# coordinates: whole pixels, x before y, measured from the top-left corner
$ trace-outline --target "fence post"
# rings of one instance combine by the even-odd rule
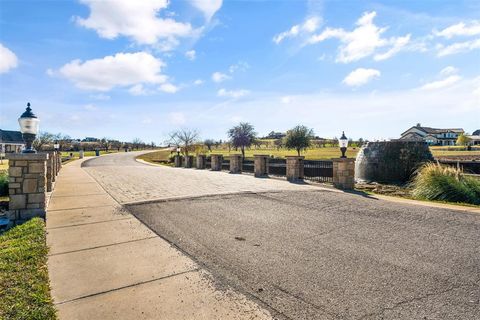
[[[334,187],[346,190],[350,190],[354,189],[354,185],[355,183],[354,179],[355,173],[355,159],[351,158],[336,158],[332,159],[333,163],[333,181]]]
[[[196,168],[199,169],[205,169],[206,163],[206,156],[202,154],[198,154],[196,158]]]
[[[267,155],[254,155],[254,176],[257,177],[264,177],[268,176],[268,162],[269,156]]]
[[[52,152],[48,152],[48,157],[46,160],[46,191],[50,193],[53,189],[53,184],[55,181],[55,167],[56,163],[55,154],[53,150]]]
[[[174,166],[177,167],[181,167],[181,159],[180,155],[175,155],[174,158]]]
[[[211,154],[211,170],[214,171],[221,171],[223,159],[223,155],[219,154]]]
[[[8,154],[6,159],[9,159],[9,209],[8,218],[15,224],[19,223],[36,216],[45,217],[46,203],[46,178],[48,154],[20,153],[22,154]]]
[[[287,180],[292,182],[296,181],[301,180],[304,178],[304,157],[302,156],[286,156],[286,174]]]
[[[184,156],[184,167],[187,168],[191,168],[192,166],[193,160],[193,156]]]
[[[234,174],[241,173],[242,171],[242,155],[237,154],[235,155],[231,155],[230,158],[230,173]]]

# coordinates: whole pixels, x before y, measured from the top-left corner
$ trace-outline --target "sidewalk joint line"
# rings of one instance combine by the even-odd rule
[[[55,195],[56,198],[74,197],[83,197],[90,196],[101,195],[105,195],[106,193],[102,192],[104,193],[98,193],[84,194],[80,194],[64,195]]]
[[[120,290],[145,284],[170,278],[177,276],[178,276],[189,273],[196,272],[200,271],[200,268],[196,268],[194,269],[185,271],[153,279],[144,281],[141,281],[133,284],[120,287],[111,289],[104,291],[86,295],[68,300],[62,301],[57,303],[53,303],[56,305],[60,305],[72,302],[79,300],[96,296],[101,295]]]
[[[97,224],[101,223],[114,222],[118,221],[131,219],[135,218],[134,216],[129,213],[130,216],[117,219],[105,220],[98,221],[92,222],[81,223],[77,224],[60,226],[54,227],[48,227],[45,229],[50,230],[61,229],[65,228],[74,227],[80,226]]]
[[[152,239],[159,237],[156,235],[144,238],[120,242],[104,245],[80,249],[69,251],[61,252],[47,255],[50,257],[67,254],[74,253],[91,250],[119,245],[135,242]]]
[[[109,204],[105,205],[100,205],[88,207],[76,207],[72,208],[54,209],[47,209],[47,213],[53,211],[65,211],[70,210],[87,209],[91,209],[103,207],[115,207],[115,205]]]

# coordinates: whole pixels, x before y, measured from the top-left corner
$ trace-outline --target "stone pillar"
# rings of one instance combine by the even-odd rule
[[[187,168],[191,168],[193,163],[193,156],[185,156],[184,159],[184,167]]]
[[[59,172],[62,167],[62,163],[61,152],[59,151],[56,156],[57,163],[58,167],[58,170]]]
[[[52,155],[51,156],[53,160],[53,170],[54,168],[53,177],[53,181],[56,181],[56,176],[57,176],[59,171],[59,167],[58,163],[57,158],[58,151],[54,151]]]
[[[56,164],[55,153],[53,152],[48,152],[48,157],[46,161],[46,191],[49,192],[53,191],[53,185],[55,181],[55,170]]]
[[[254,176],[257,177],[264,177],[268,176],[268,162],[269,156],[267,155],[254,155]]]
[[[332,159],[333,163],[333,181],[334,187],[341,189],[348,190],[353,190],[355,184],[354,180],[355,172],[355,159],[351,158],[335,158],[337,159]]]
[[[8,154],[6,159],[9,159],[9,210],[8,217],[16,224],[36,216],[45,217],[46,203],[46,190],[47,178],[46,178],[48,154],[20,153],[22,154]]]
[[[206,157],[205,155],[199,154],[196,158],[196,168],[199,169],[205,169],[206,165]]]
[[[176,168],[180,168],[182,165],[182,158],[178,155],[176,155],[174,159],[175,166]]]
[[[223,159],[223,155],[219,154],[211,154],[211,170],[214,171],[221,171]]]
[[[302,156],[286,156],[286,174],[287,180],[292,182],[296,181],[301,180],[304,178],[304,157]]]
[[[229,157],[230,161],[230,173],[234,174],[241,173],[242,171],[242,155],[238,155],[232,155]]]
[[[84,157],[84,152],[85,151],[81,150],[79,152],[79,159],[83,159]]]

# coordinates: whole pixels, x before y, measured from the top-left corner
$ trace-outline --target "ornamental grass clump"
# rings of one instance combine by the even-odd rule
[[[412,194],[414,198],[426,200],[436,200],[452,202],[457,202],[473,204],[480,204],[480,180],[464,175],[462,170],[454,167],[431,163],[427,163],[418,170],[416,176],[413,181],[413,189]]]

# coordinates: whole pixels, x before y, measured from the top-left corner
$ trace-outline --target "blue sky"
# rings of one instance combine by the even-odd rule
[[[240,121],[252,122],[261,136],[271,131],[284,131],[299,123],[312,127],[318,136],[335,137],[344,129],[348,137],[373,139],[394,138],[416,122],[433,127],[463,127],[468,133],[480,128],[480,1],[280,1],[162,0],[142,1],[126,0],[104,1],[12,1],[0,0],[0,129],[18,129],[17,119],[28,100],[41,120],[41,130],[66,133],[73,137],[95,136],[129,140],[138,137],[146,141],[163,142],[169,133],[179,127],[197,128],[203,138],[225,139],[227,129]]]

